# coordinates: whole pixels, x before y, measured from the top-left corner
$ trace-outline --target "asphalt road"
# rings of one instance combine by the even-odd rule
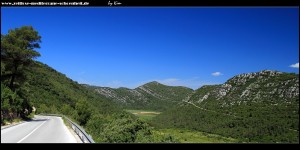
[[[62,119],[60,118],[62,117],[48,116],[35,116],[34,120],[30,121],[14,126],[4,129],[1,130],[1,143],[77,143],[76,139],[64,124]]]

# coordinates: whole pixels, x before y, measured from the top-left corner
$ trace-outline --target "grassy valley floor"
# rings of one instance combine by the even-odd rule
[[[144,121],[149,121],[154,117],[161,113],[161,112],[154,111],[148,110],[124,110],[135,115],[140,119]]]
[[[156,129],[154,134],[164,135],[168,135],[174,137],[175,139],[175,141],[177,141],[180,143],[237,143],[240,142],[236,139],[225,137],[218,135],[214,134],[210,134],[203,132],[187,130],[188,129]]]
[[[169,136],[175,139],[172,140],[179,142],[177,143],[235,143],[240,142],[236,139],[220,136],[220,135],[205,133],[206,132],[193,131],[185,129],[178,129],[172,128],[174,129],[155,129],[153,132],[154,135],[163,136]],[[160,114],[161,112],[154,111],[150,110],[130,110],[128,109],[124,111],[126,111],[131,113],[135,115],[140,119],[144,121],[149,121],[154,117]]]

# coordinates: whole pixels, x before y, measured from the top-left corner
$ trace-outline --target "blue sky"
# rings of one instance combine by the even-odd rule
[[[41,49],[37,50],[43,55],[37,59],[64,74],[68,77],[78,82],[101,86],[134,88],[148,82],[155,80],[168,85],[176,85],[187,86],[195,89],[207,84],[219,84],[238,74],[252,72],[257,72],[265,69],[299,73],[299,7],[271,7],[267,8],[261,7],[214,7],[184,7],[170,8],[158,7],[148,8],[144,7],[138,8],[106,8],[102,7],[94,8],[44,8],[1,8],[1,34],[7,34],[8,30],[20,27],[24,25],[32,25],[42,37]]]

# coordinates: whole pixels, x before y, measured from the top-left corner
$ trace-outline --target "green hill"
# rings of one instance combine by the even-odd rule
[[[109,114],[115,112],[119,112],[120,108],[115,104],[106,98],[98,95],[96,93],[89,90],[77,83],[77,82],[70,79],[63,74],[58,72],[45,64],[39,62],[35,62],[31,69],[28,73],[29,80],[29,84],[28,86],[30,90],[30,94],[29,98],[36,108],[37,112],[51,112],[53,113],[62,111],[64,105],[70,106],[72,109],[75,108],[76,103],[81,99],[85,99],[88,103],[89,107],[94,111],[96,111],[102,114]]]
[[[220,85],[204,86],[195,91],[186,98],[182,104],[155,117],[151,124],[160,128],[184,128],[217,134],[224,136],[236,138],[248,142],[288,142],[299,143],[299,76],[295,74],[266,70],[260,72],[243,74],[230,78],[226,83]]]
[[[138,87],[134,89],[122,88],[117,88],[117,89],[105,87],[101,87],[85,85],[87,87],[97,92],[100,96],[104,96],[119,104],[123,107],[127,109],[148,109],[153,110],[164,111],[171,107],[175,106],[183,100],[189,94],[193,92],[193,90],[185,87],[177,86],[167,86],[159,83],[155,81],[153,81]]]

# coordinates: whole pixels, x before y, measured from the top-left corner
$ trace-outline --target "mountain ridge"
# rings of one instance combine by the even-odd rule
[[[90,84],[82,83],[80,84],[87,87],[95,87],[104,88],[119,89],[126,89],[133,90],[145,85],[150,84],[157,84],[165,86],[176,87],[181,87],[193,90],[194,89],[184,86],[182,86],[178,85],[180,86],[167,85],[154,80],[149,82],[148,82],[141,85],[135,88],[123,87],[115,87],[103,86]]]
[[[188,94],[194,90],[186,87],[178,86],[168,86],[160,83],[156,81],[152,81],[139,86],[133,89],[121,87],[121,88],[100,87],[96,86],[92,86],[84,84],[84,86],[96,92],[100,95],[104,96],[120,104],[126,108],[139,109],[146,109],[161,110],[159,111],[165,110],[176,103],[180,102]]]
[[[203,85],[198,88],[195,89],[195,90],[189,87],[181,85],[169,85],[158,82],[160,81],[152,80],[154,81],[150,81],[146,83],[140,85],[135,88],[123,87],[116,87],[118,88],[113,87],[97,85],[90,84],[84,83],[80,83],[81,85],[93,87],[108,88],[115,89],[124,88],[129,89],[131,90],[136,89],[141,86],[149,84],[157,84],[157,83],[165,86],[176,87],[181,87],[194,90],[194,91],[204,86],[216,85],[220,85],[218,84],[213,84]],[[266,70],[262,70],[257,72],[241,73],[232,77],[227,80],[225,81],[227,81],[235,77],[242,76],[242,75],[255,74],[264,74],[270,72],[272,74],[278,74],[287,73],[299,75],[300,74],[297,74],[293,72],[284,72],[276,70],[272,70],[264,69]]]

